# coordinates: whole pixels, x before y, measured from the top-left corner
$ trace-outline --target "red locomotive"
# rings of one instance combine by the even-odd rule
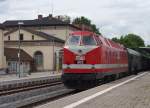
[[[69,37],[64,47],[63,66],[63,70],[62,79],[64,84],[69,88],[73,88],[78,89],[90,86],[94,84],[98,81],[107,77],[111,77],[114,78],[118,75],[128,71],[128,52],[124,46],[120,44],[114,42],[109,39],[104,38],[104,37],[88,31],[76,31],[78,32],[73,32]]]

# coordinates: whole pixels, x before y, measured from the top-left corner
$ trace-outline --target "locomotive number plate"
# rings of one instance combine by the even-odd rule
[[[77,64],[83,64],[85,62],[81,60],[79,60],[78,59]]]
[[[76,56],[76,60],[81,61],[85,60],[85,56]]]

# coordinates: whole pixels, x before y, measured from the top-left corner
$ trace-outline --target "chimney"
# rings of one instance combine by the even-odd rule
[[[44,17],[42,15],[38,15],[38,19],[40,20]]]
[[[48,17],[51,18],[54,16],[51,14],[50,13]]]
[[[58,19],[61,20],[61,16],[58,16]]]

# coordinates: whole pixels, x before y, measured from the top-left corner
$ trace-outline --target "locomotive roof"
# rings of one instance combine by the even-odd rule
[[[80,36],[93,36],[94,35],[99,36],[103,44],[109,47],[111,47],[119,49],[124,50],[125,47],[122,45],[111,40],[106,38],[101,35],[95,34],[94,32],[88,31],[76,31],[72,33],[69,35]]]
[[[80,35],[83,36],[87,36],[88,34],[88,36],[92,35],[90,36],[95,35],[97,35],[95,33],[88,31],[77,31],[70,34],[71,35],[78,35],[76,36]]]

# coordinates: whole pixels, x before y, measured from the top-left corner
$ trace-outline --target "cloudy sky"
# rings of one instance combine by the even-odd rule
[[[38,14],[42,14],[46,16],[51,13],[52,13],[52,6],[53,8],[53,14],[56,15],[65,15],[72,16],[70,17],[74,18],[77,16],[85,16],[90,19],[91,19],[93,24],[94,22],[100,29],[103,35],[109,38],[111,38],[115,36],[119,36],[124,35],[130,33],[134,33],[141,36],[145,41],[146,44],[150,43],[150,0],[0,0],[0,21],[1,23],[5,21],[5,20],[26,19],[34,19],[36,18]]]

